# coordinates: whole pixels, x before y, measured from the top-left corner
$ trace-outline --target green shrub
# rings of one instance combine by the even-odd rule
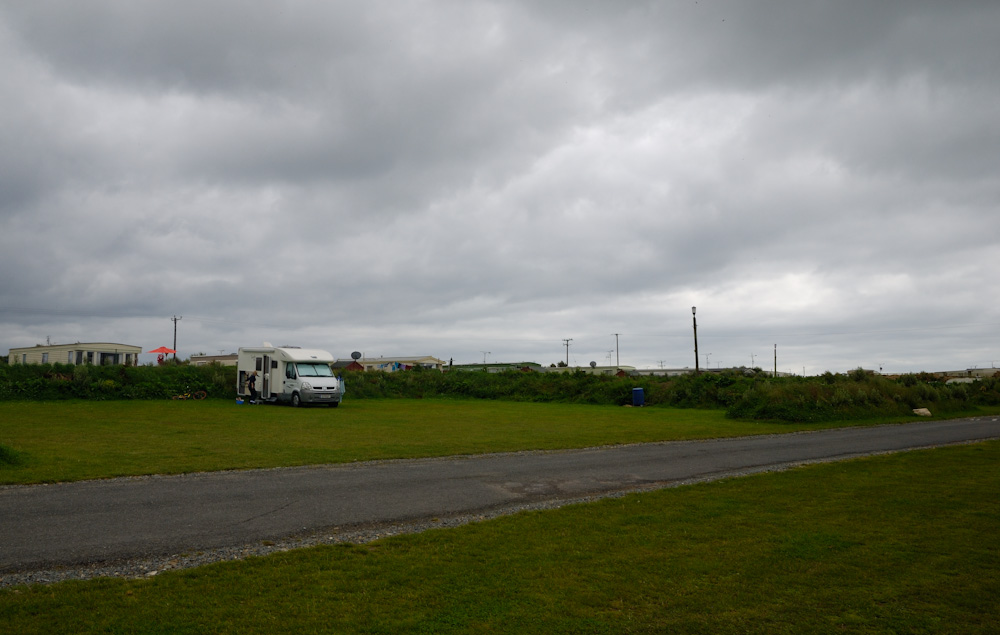
[[[928,374],[906,375],[895,381],[857,369],[845,376],[828,373],[818,377],[770,377],[765,373],[746,374],[737,372],[690,374],[674,377],[594,375],[582,372],[550,373],[511,371],[500,373],[474,372],[439,372],[422,370],[399,372],[343,372],[348,399],[387,398],[465,398],[495,400],[616,405],[632,404],[633,388],[643,388],[646,406],[724,409],[730,418],[799,422],[804,421],[838,421],[880,416],[893,417],[910,415],[913,408],[932,407],[936,415],[969,411],[979,405],[1000,405],[1000,380],[991,378],[970,384],[946,385]],[[185,391],[205,390],[213,398],[231,398],[235,395],[236,371],[234,367],[169,364],[161,366],[74,366],[56,365],[0,366],[0,400],[119,399],[165,399]]]
[[[860,367],[848,372],[848,378],[856,382],[866,382],[872,376],[869,372]]]
[[[167,398],[185,391],[204,390],[212,397],[230,398],[235,394],[236,372],[235,367],[175,365],[128,367],[124,366],[49,365],[26,365],[0,366],[0,400],[51,400],[74,399],[101,400],[132,399],[158,399]]]
[[[16,450],[6,445],[0,444],[0,467],[8,466],[12,467],[22,465],[24,462],[24,455]]]

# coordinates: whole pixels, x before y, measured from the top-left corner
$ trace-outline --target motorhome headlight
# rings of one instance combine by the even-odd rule
[[[311,390],[312,388],[311,384],[307,382],[302,382],[301,387],[302,389],[307,390]]]

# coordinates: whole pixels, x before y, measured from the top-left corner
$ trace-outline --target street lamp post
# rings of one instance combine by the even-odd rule
[[[694,349],[696,365],[696,374],[700,374],[699,358],[698,351],[697,334],[696,307],[693,306],[692,309],[693,322],[694,338]]]

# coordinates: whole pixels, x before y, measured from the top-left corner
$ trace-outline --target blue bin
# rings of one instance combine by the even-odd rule
[[[644,406],[644,389],[640,387],[641,388],[634,388],[632,392],[632,405],[638,407]]]

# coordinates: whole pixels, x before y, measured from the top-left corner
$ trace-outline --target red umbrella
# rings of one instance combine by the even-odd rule
[[[164,346],[159,347],[159,348],[148,351],[148,353],[167,354],[178,352],[168,348]]]

